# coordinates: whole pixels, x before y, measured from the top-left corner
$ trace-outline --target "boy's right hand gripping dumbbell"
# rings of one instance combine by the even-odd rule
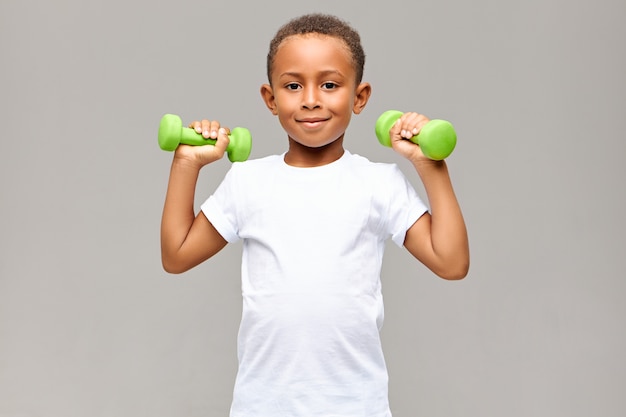
[[[198,133],[206,140],[214,141],[213,146],[196,146],[184,147],[187,148],[184,152],[191,152],[194,156],[202,159],[206,163],[210,163],[220,159],[226,154],[230,141],[230,129],[220,125],[219,121],[203,119],[204,120],[191,122],[188,127]]]
[[[221,127],[218,121],[205,120],[192,122],[188,128],[183,127],[180,117],[172,114],[167,114],[162,117],[159,128],[158,137],[159,144],[162,149],[168,151],[176,151],[177,155],[184,154],[196,158],[200,156],[203,164],[209,163],[221,158],[226,151],[231,162],[245,161],[249,156],[251,149],[251,135],[247,129],[240,127],[234,128],[232,132],[227,127]],[[192,145],[200,150],[192,150],[180,146],[181,145]]]

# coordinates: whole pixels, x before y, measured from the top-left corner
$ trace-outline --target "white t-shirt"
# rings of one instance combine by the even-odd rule
[[[238,339],[239,368],[235,385],[231,410],[231,417],[387,417],[391,415],[388,402],[387,375],[379,334],[383,319],[380,273],[385,242],[390,237],[398,246],[403,244],[406,231],[428,209],[395,164],[372,163],[363,157],[346,152],[339,160],[321,167],[301,168],[286,165],[283,154],[234,164],[216,191],[202,206],[203,213],[226,240],[233,242],[243,238],[242,280],[243,310]]]

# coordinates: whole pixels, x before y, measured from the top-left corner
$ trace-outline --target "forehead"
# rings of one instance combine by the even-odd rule
[[[315,33],[304,34],[293,35],[286,38],[281,42],[277,49],[273,64],[274,69],[279,66],[299,64],[311,65],[312,64],[322,65],[326,64],[331,65],[342,65],[353,66],[353,59],[349,47],[343,39],[332,36]]]

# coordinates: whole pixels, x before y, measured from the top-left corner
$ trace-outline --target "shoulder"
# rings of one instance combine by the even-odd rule
[[[256,176],[277,169],[280,165],[282,156],[278,155],[273,155],[239,162],[233,162],[228,175],[235,176],[241,176],[245,177],[250,176]]]
[[[245,204],[238,204],[252,198],[256,198],[264,192],[277,176],[278,168],[280,165],[280,156],[274,155],[266,157],[238,162],[233,162],[219,186],[213,195],[224,201],[231,201],[236,202],[237,207],[245,207]]]
[[[376,179],[382,179],[387,180],[394,177],[403,176],[397,164],[393,163],[373,162],[367,158],[357,154],[349,154],[346,166],[352,171],[361,175],[367,176],[368,178],[372,177]]]
[[[357,155],[351,155],[349,164],[347,164],[350,175],[353,179],[351,184],[356,185],[368,190],[373,197],[379,201],[394,204],[408,199],[413,200],[417,195],[415,189],[407,177],[396,163],[373,162],[364,157]],[[404,196],[405,200],[401,200],[400,196]]]
[[[233,168],[237,167],[237,169],[247,170],[258,169],[263,169],[268,167],[277,166],[282,160],[282,155],[270,155],[263,157],[254,159],[250,159],[245,161],[232,163]]]

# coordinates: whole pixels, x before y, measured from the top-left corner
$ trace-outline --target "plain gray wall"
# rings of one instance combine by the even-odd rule
[[[434,277],[400,248],[388,244],[383,274],[386,314],[383,338],[390,374],[390,395],[394,416],[622,417],[626,414],[625,199],[624,136],[626,101],[626,4],[623,0],[435,1],[283,1],[2,0],[0,4],[0,119],[3,130],[0,169],[0,417],[114,417],[227,416],[236,367],[235,341],[241,306],[239,288],[240,244],[231,245],[210,261],[181,276],[169,276],[160,268],[159,223],[172,154],[159,150],[155,135],[162,113],[179,113],[186,122],[203,117],[215,118],[230,126],[247,126],[254,134],[253,158],[284,151],[287,141],[276,119],[263,107],[258,91],[265,78],[265,56],[269,41],[280,25],[301,13],[317,11],[338,14],[360,30],[367,55],[365,79],[373,84],[373,95],[365,112],[354,118],[346,139],[346,147],[375,161],[397,162],[421,193],[418,176],[393,152],[378,145],[372,130],[377,116],[386,109],[414,110],[455,123],[460,141],[448,164],[470,231],[472,266],[467,280],[449,283]],[[204,169],[198,188],[198,204],[212,192],[230,165],[226,159]]]

